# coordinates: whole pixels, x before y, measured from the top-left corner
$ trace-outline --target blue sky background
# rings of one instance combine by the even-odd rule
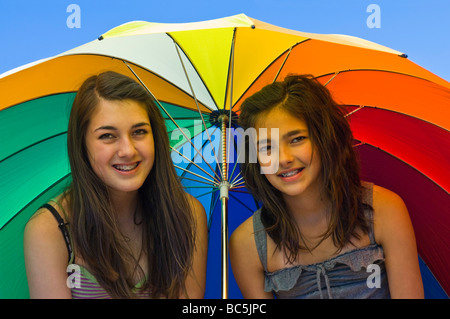
[[[287,28],[314,33],[338,33],[360,37],[392,48],[407,54],[409,59],[450,82],[450,64],[448,60],[450,56],[450,0],[317,0],[313,1],[303,0],[161,0],[35,0],[0,0],[0,37],[1,41],[0,60],[0,74],[14,68],[39,59],[55,55],[95,39],[101,34],[118,25],[134,20],[171,23],[202,21],[243,13],[250,17]],[[65,22],[71,13],[65,12],[70,4],[77,4],[81,10],[81,28],[69,28]],[[381,28],[368,28],[366,21],[370,14],[366,10],[370,4],[376,4],[380,7]]]

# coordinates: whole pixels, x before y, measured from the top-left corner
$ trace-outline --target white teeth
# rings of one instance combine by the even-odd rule
[[[293,170],[295,171],[291,171],[286,173],[280,174],[284,177],[289,177],[294,175],[298,173],[300,171],[298,170]]]
[[[295,170],[291,171],[288,171],[290,172],[279,174],[283,177],[288,177],[296,175],[298,173],[304,169],[302,168],[300,169]]]
[[[136,162],[136,163],[129,165],[113,165],[114,167],[115,168],[121,171],[128,171],[132,170],[138,166],[139,162]]]

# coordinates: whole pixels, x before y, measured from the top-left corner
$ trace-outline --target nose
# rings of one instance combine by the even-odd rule
[[[289,147],[289,146],[284,145],[280,145],[279,150],[279,165],[282,167],[287,167],[294,161],[294,157]]]
[[[124,158],[129,158],[133,157],[136,153],[136,150],[135,145],[133,139],[129,136],[124,136],[119,140],[117,153],[119,157]]]

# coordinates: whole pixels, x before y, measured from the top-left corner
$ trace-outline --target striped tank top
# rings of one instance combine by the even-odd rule
[[[67,271],[68,275],[67,282],[68,287],[71,287],[72,299],[113,299],[98,282],[94,275],[93,275],[84,267],[75,263],[75,255],[73,251],[69,233],[67,229],[67,225],[54,207],[48,204],[44,204],[41,208],[45,208],[49,210],[57,220],[60,229],[62,233],[68,250],[69,256]],[[145,277],[139,282],[137,283],[133,289],[136,295],[136,298],[150,298],[151,296],[150,292],[140,289],[145,282]]]
[[[105,290],[98,282],[94,276],[84,267],[78,264],[70,263],[68,269],[70,270],[68,273],[68,284],[71,288],[72,298],[75,299],[112,299],[111,297]],[[144,278],[139,282],[138,282],[134,288],[134,291],[136,295],[136,298],[147,299],[151,297],[150,293],[147,291],[143,291],[139,288],[141,288],[146,278]]]

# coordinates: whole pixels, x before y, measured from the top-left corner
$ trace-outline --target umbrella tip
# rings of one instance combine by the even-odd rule
[[[399,56],[403,58],[408,58],[408,55],[404,53],[400,55]]]
[[[209,120],[212,125],[217,127],[221,127],[222,123],[223,119],[224,120],[228,123],[228,122],[230,115],[230,110],[221,109],[220,110],[216,110],[211,113],[210,114]],[[231,125],[236,126],[238,122],[238,115],[233,110],[231,113]]]
[[[99,42],[100,41],[104,39],[103,36],[104,35],[102,35],[98,37]]]

